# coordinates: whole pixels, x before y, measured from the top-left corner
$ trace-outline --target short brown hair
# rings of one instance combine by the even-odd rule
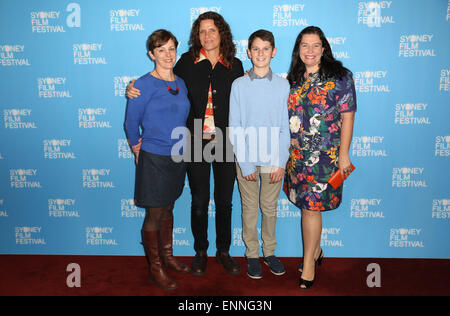
[[[264,41],[270,42],[272,48],[275,48],[275,40],[273,35],[272,32],[265,30],[261,29],[257,31],[256,31],[250,35],[249,39],[248,40],[248,49],[251,49],[252,44],[255,39],[258,38],[259,38]]]
[[[171,32],[164,29],[160,29],[155,31],[148,37],[146,45],[147,46],[147,50],[153,53],[153,50],[164,45],[171,39],[172,39],[175,45],[175,47],[178,47],[178,42],[176,38]]]

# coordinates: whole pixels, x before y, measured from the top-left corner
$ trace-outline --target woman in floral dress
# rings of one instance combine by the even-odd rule
[[[333,172],[339,169],[343,176],[347,176],[350,171],[349,151],[353,130],[354,115],[356,110],[356,96],[352,73],[333,57],[330,45],[320,28],[312,26],[304,29],[298,36],[292,54],[292,60],[288,76],[291,87],[289,102],[289,111],[291,139],[290,157],[286,167],[284,190],[290,201],[302,210],[302,226],[304,255],[300,287],[305,290],[311,287],[315,278],[315,262],[321,263],[323,255],[320,245],[322,226],[322,220],[321,211],[336,209],[340,205],[342,196],[342,186],[335,190],[327,182]]]

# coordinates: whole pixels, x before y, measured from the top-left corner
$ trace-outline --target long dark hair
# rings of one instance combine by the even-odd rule
[[[320,62],[319,74],[322,78],[326,79],[334,77],[341,78],[345,76],[349,70],[343,66],[342,62],[335,59],[332,53],[331,47],[323,32],[319,27],[313,26],[309,26],[302,30],[297,37],[292,53],[291,63],[287,78],[290,84],[293,84],[302,80],[306,71],[306,67],[299,55],[299,51],[300,45],[303,35],[308,34],[315,34],[319,36],[324,50]]]
[[[198,58],[200,51],[202,47],[200,41],[199,34],[199,30],[201,21],[209,19],[214,21],[215,26],[218,28],[221,42],[220,47],[220,52],[222,56],[225,63],[231,67],[233,62],[236,51],[235,45],[233,41],[231,30],[228,24],[221,15],[215,12],[210,11],[203,13],[194,21],[192,26],[189,43],[189,50],[194,60]]]

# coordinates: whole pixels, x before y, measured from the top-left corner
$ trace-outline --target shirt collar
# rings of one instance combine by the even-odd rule
[[[201,48],[199,53],[199,57],[196,59],[194,63],[196,64],[206,59],[207,59],[206,54],[206,53],[203,48]],[[230,67],[223,59],[223,55],[222,57],[221,55],[218,61],[219,62],[227,68],[231,68]]]
[[[255,79],[262,79],[266,78],[270,81],[272,80],[272,76],[273,74],[271,69],[269,69],[269,71],[265,76],[261,77],[259,76],[255,73],[253,67],[249,72],[248,74],[249,78],[253,81]]]

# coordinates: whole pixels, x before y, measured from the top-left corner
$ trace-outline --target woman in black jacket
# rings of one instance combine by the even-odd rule
[[[235,48],[229,26],[220,14],[213,12],[205,12],[199,16],[192,26],[189,44],[190,50],[182,55],[174,69],[174,73],[185,81],[191,106],[190,112],[187,120],[187,126],[191,132],[191,159],[187,171],[192,196],[191,213],[191,226],[194,238],[194,247],[196,254],[190,271],[195,275],[202,275],[206,272],[208,241],[208,210],[210,199],[210,174],[212,165],[214,179],[214,193],[216,228],[216,261],[223,266],[229,274],[240,274],[240,267],[234,259],[230,257],[229,250],[231,243],[231,223],[232,199],[236,173],[234,160],[227,156],[227,151],[232,153],[226,132],[228,125],[230,90],[234,80],[243,75],[243,69],[241,61],[235,57]],[[130,99],[139,92],[130,86],[127,90],[127,95]],[[205,157],[203,152],[212,154]]]

